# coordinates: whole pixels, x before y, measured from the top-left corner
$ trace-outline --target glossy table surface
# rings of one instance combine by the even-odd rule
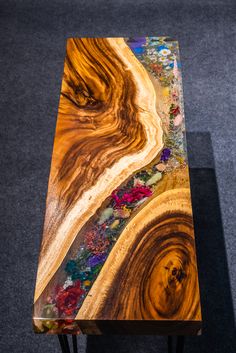
[[[71,38],[67,40],[67,45],[49,182],[44,226],[34,298],[33,321],[35,331],[45,333],[76,333],[99,334],[107,333],[164,334],[199,334],[201,327],[201,312],[196,255],[185,134],[182,88],[178,42],[166,37],[144,37],[140,38]]]

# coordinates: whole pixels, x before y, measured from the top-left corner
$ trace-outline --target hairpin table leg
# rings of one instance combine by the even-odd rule
[[[184,336],[177,336],[177,342],[176,349],[176,353],[183,353],[184,347]]]
[[[168,353],[172,353],[173,345],[173,341],[172,336],[168,336]]]
[[[62,352],[63,353],[70,353],[69,343],[68,342],[67,335],[63,334],[58,334],[58,336]]]
[[[77,335],[72,335],[73,350],[73,353],[78,353],[77,340]]]

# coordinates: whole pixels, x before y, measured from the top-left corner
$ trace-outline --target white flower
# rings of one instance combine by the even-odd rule
[[[156,56],[157,55],[153,54],[148,56],[151,61],[156,61]]]
[[[160,62],[164,64],[168,64],[169,62],[169,61],[165,56],[161,56],[159,59]]]
[[[168,49],[164,49],[166,48],[162,49],[159,51],[159,55],[166,57],[167,56],[171,54],[171,51]]]
[[[146,184],[145,183],[144,181],[140,179],[135,177],[134,180],[134,187],[142,185]]]
[[[150,48],[152,49],[147,49],[147,54],[150,55],[157,53],[156,52],[155,48]]]
[[[70,286],[73,285],[73,280],[72,282],[71,276],[68,276],[63,286],[63,289],[65,289]]]

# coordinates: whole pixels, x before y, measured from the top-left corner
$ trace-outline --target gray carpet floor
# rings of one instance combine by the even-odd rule
[[[0,181],[1,185],[0,250],[0,352],[10,353],[33,352],[60,352],[56,336],[35,335],[32,331],[31,318],[34,286],[45,207],[45,201],[65,50],[66,36],[119,36],[168,35],[179,40],[182,60],[187,135],[191,172],[191,178],[203,311],[204,328],[202,337],[188,337],[186,344],[186,353],[209,352],[230,353],[236,352],[235,318],[236,308],[236,173],[236,68],[236,2],[232,0],[185,0],[181,1],[161,0],[116,0],[82,0],[0,0],[0,73],[1,85],[0,104],[1,108],[0,131]],[[166,341],[163,337],[149,336],[124,336],[78,337],[81,353],[135,352],[150,353],[166,352]]]

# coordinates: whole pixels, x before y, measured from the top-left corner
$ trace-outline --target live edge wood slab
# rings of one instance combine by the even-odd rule
[[[107,333],[163,334],[199,334],[201,329],[201,313],[187,157],[178,42],[164,37],[144,37],[140,38],[68,38],[48,190],[45,219],[35,292],[33,319],[35,332],[100,334]]]

